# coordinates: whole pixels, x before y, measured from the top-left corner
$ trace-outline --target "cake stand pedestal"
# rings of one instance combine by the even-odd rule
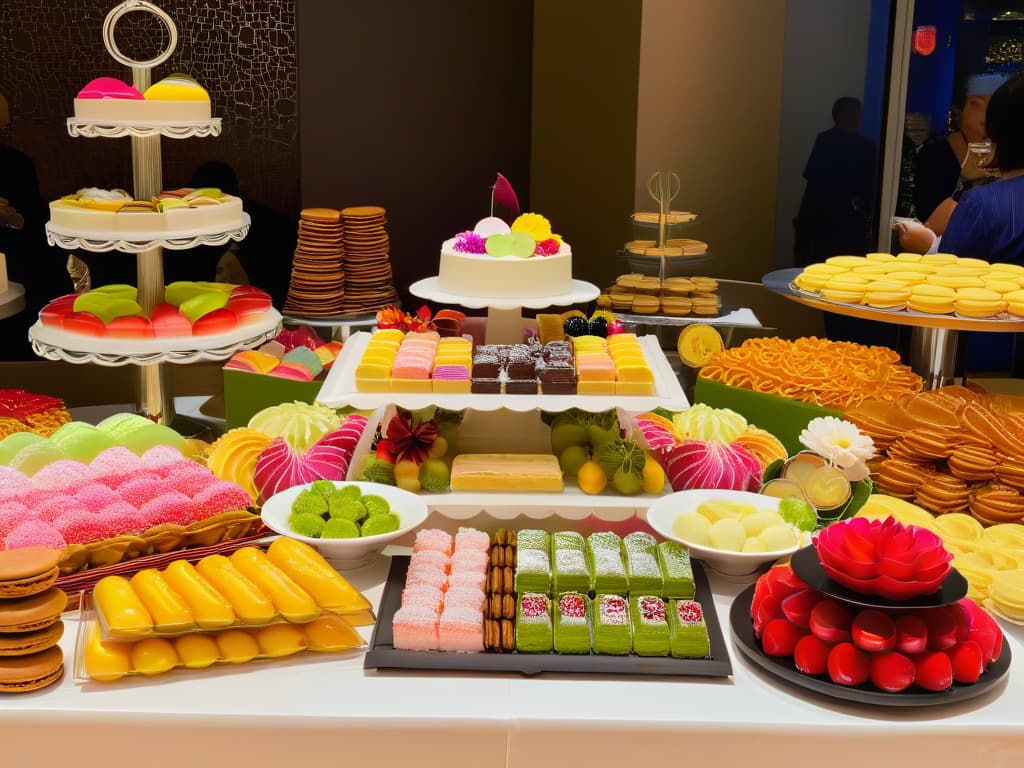
[[[413,283],[409,288],[410,293],[419,298],[444,304],[461,306],[467,308],[488,310],[486,344],[509,344],[522,342],[523,334],[522,308],[536,309],[585,303],[595,300],[601,294],[598,287],[584,281],[573,280],[571,290],[566,293],[527,299],[501,299],[453,294],[441,289],[438,284],[439,278],[434,276]]]
[[[963,331],[1004,332],[1024,332],[1024,320],[977,319],[917,312],[909,309],[897,311],[876,309],[867,306],[830,302],[795,288],[792,282],[803,269],[791,268],[771,272],[762,278],[763,285],[770,290],[794,301],[819,310],[850,317],[911,327],[911,348],[909,364],[914,371],[923,378],[926,391],[954,383],[958,332]]]

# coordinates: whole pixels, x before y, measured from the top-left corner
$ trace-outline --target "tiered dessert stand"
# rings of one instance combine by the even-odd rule
[[[912,327],[910,367],[924,379],[925,389],[931,390],[954,383],[958,332],[963,331],[1002,332],[1024,332],[1024,320],[980,319],[923,313],[908,309],[897,311],[877,309],[865,306],[827,301],[814,294],[803,291],[793,285],[793,280],[802,272],[801,268],[789,268],[771,272],[762,278],[763,285],[770,290],[791,300],[819,310],[849,317]]]
[[[137,366],[137,406],[142,415],[169,424],[173,419],[173,410],[166,390],[164,363],[190,363],[202,360],[223,360],[242,349],[253,347],[275,336],[281,326],[281,315],[272,309],[264,316],[229,333],[187,338],[124,340],[77,336],[72,339],[38,322],[28,331],[35,353],[47,359],[112,366],[130,365]],[[250,218],[243,213],[241,226],[231,229],[205,229],[168,233],[136,233],[126,240],[124,233],[78,232],[47,223],[47,242],[60,248],[86,250],[98,253],[116,251],[137,254],[138,302],[147,313],[164,300],[163,252],[243,240],[249,231]],[[146,0],[125,0],[110,11],[103,24],[103,42],[112,57],[132,70],[134,87],[142,93],[151,85],[151,69],[166,61],[177,47],[178,33],[174,22],[165,12]],[[198,121],[106,121],[71,117],[67,121],[69,134],[74,137],[131,138],[135,199],[150,199],[162,191],[161,136],[174,139],[220,135],[221,118]],[[167,29],[169,41],[165,50],[154,58],[140,62],[123,55],[114,39],[115,24],[123,15],[133,12],[147,12],[157,17]]]

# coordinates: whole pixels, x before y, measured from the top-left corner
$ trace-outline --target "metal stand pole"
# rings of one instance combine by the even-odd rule
[[[931,390],[955,383],[955,364],[958,336],[958,331],[939,328],[914,327],[911,336],[910,364],[912,369],[924,379],[924,389]]]

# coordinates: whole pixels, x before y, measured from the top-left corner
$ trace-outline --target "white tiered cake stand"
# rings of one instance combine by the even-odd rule
[[[505,344],[522,342],[523,325],[522,308],[541,309],[556,306],[566,306],[593,301],[600,295],[600,289],[592,284],[578,280],[572,280],[572,289],[567,293],[524,299],[498,299],[467,296],[450,293],[439,288],[439,277],[433,276],[413,283],[409,288],[410,293],[423,299],[449,305],[456,305],[472,309],[486,308],[488,312],[487,319],[486,344]]]
[[[164,379],[164,363],[188,363],[204,360],[222,360],[273,337],[281,328],[281,315],[274,309],[258,320],[244,323],[230,333],[174,339],[126,340],[64,334],[35,322],[28,334],[36,354],[49,359],[114,366],[137,365],[137,407],[142,414],[156,421],[170,423],[174,416]],[[46,227],[48,243],[64,248],[103,252],[117,251],[137,254],[138,302],[147,314],[164,299],[163,249],[177,250],[242,240],[249,232],[250,218],[243,213],[241,226],[228,229],[215,228],[153,233],[80,232],[48,223]],[[103,43],[113,59],[131,68],[134,88],[142,93],[151,85],[151,69],[169,59],[178,44],[177,26],[166,13],[147,0],[125,0],[108,12],[103,25]],[[177,139],[220,135],[221,118],[198,121],[109,121],[71,117],[66,123],[71,137],[131,138],[135,199],[150,199],[162,191],[161,136]],[[114,38],[114,28],[120,18],[130,12],[149,12],[168,29],[168,46],[156,57],[140,62],[123,55]]]

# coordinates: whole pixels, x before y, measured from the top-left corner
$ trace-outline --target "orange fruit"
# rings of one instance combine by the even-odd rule
[[[597,462],[592,461],[588,461],[579,468],[577,475],[577,482],[579,487],[584,493],[591,494],[597,494],[604,490],[608,483],[608,479],[603,469]]]

